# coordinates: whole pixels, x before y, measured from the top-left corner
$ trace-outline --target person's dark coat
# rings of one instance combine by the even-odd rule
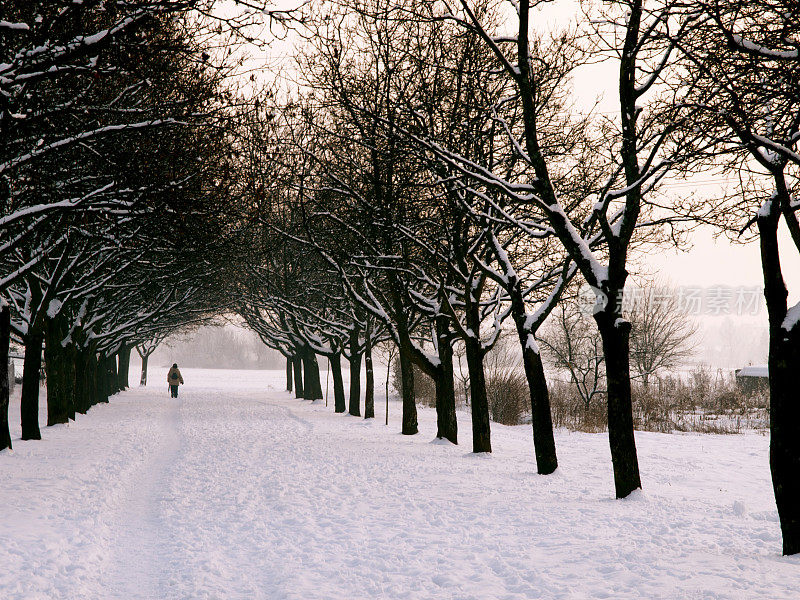
[[[173,365],[173,367],[169,371],[167,375],[167,380],[170,385],[177,385],[185,383],[177,366]]]

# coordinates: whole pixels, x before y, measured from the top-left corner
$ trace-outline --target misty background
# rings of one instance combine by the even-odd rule
[[[267,347],[253,331],[230,323],[223,325],[204,326],[183,332],[169,338],[161,344],[150,358],[150,366],[166,367],[175,362],[182,367],[231,369],[285,369],[285,359],[280,353]],[[686,363],[686,368],[702,365],[715,369],[732,370],[748,365],[766,365],[768,346],[768,329],[766,323],[761,323],[757,320],[728,316],[705,316],[698,319],[699,328],[695,340],[695,352],[693,358]],[[376,347],[375,360],[385,365],[385,360]],[[328,366],[325,360],[320,360],[320,367],[324,369]],[[131,358],[138,363],[135,352]],[[347,360],[341,365],[347,369]]]
[[[159,346],[150,358],[150,365],[164,367],[176,363],[182,367],[233,369],[281,369],[285,367],[285,360],[280,353],[267,347],[253,331],[230,324],[217,326],[204,326],[178,334],[167,339]]]

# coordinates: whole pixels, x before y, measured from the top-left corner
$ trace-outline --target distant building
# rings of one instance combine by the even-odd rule
[[[738,388],[748,394],[757,392],[768,389],[769,383],[769,377],[768,368],[765,364],[764,366],[748,366],[735,370],[735,375]]]

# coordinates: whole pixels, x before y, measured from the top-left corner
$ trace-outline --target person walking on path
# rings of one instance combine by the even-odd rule
[[[171,393],[171,397],[176,398],[178,397],[178,389],[179,385],[185,383],[176,363],[174,363],[168,373],[167,378],[169,385]]]

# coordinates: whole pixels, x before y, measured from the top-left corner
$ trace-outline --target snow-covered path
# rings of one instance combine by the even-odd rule
[[[164,510],[171,482],[180,474],[181,461],[179,457],[181,436],[176,435],[181,416],[181,404],[170,400],[164,404],[147,447],[148,458],[128,480],[129,486],[119,507],[108,514],[108,523],[111,534],[109,555],[106,568],[100,571],[99,584],[108,596],[122,599],[140,597],[160,597],[168,576],[170,552],[174,546],[167,534],[169,522],[165,517]]]
[[[165,389],[135,389],[117,396],[68,427],[46,428],[41,442],[15,442],[14,453],[0,453],[0,598],[304,599],[399,598],[487,599],[572,598],[677,598],[794,599],[800,592],[800,558],[781,558],[779,531],[766,467],[767,439],[759,435],[723,436],[637,434],[646,492],[624,501],[614,501],[606,436],[560,432],[556,435],[562,468],[553,477],[536,476],[528,427],[493,426],[493,456],[470,455],[469,415],[460,415],[461,446],[432,443],[436,417],[429,409],[420,411],[421,435],[399,436],[399,407],[393,404],[391,426],[332,413],[332,408],[291,399],[281,388],[281,373],[186,370],[180,399],[170,400]],[[157,370],[150,381],[163,379]]]

